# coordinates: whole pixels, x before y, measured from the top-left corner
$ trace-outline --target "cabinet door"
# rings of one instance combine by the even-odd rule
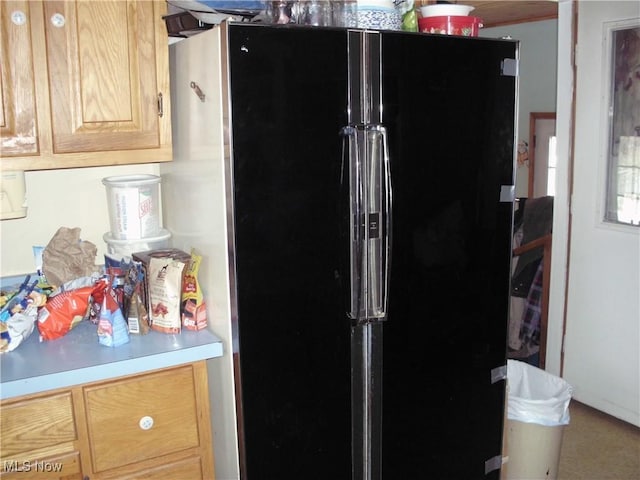
[[[0,7],[1,29],[3,33],[0,37],[1,79],[0,88],[0,125],[2,152],[2,157],[38,154],[39,149],[38,128],[36,118],[36,100],[35,96],[33,62],[33,51],[30,33],[32,25],[29,2],[23,1],[2,1]]]
[[[156,22],[161,10],[151,1],[48,1],[44,3],[52,129],[54,153],[88,152],[155,148],[160,146],[159,94],[156,59]]]

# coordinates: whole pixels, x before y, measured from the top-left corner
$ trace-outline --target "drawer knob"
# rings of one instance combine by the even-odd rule
[[[12,11],[11,18],[12,22],[17,26],[21,26],[25,24],[27,20],[26,14],[23,11],[17,10],[13,12]]]
[[[55,13],[55,14],[51,16],[50,20],[53,26],[57,28],[61,28],[65,25],[66,21],[66,20],[63,14],[59,13]]]
[[[152,428],[153,427],[154,421],[152,417],[148,416],[143,416],[139,421],[139,427],[143,430],[148,430]]]

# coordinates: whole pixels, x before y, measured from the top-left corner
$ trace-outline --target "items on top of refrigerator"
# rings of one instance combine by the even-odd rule
[[[447,3],[442,3],[423,5],[420,8],[421,17],[440,16],[468,16],[470,12],[474,10],[475,6],[471,6],[446,2]]]
[[[207,29],[226,20],[246,20],[257,23],[278,24],[294,24],[310,26],[323,26],[372,29],[417,31],[417,13],[413,0],[297,0],[255,1],[243,2],[169,0],[169,15],[164,17],[169,36],[185,37]]]
[[[424,5],[420,7],[420,12],[421,16],[418,20],[419,31],[424,33],[453,35],[464,36],[478,36],[478,30],[483,27],[481,18],[468,15],[476,8],[471,6],[446,2],[440,2],[436,4]]]
[[[474,37],[478,36],[479,29],[483,27],[481,18],[470,16],[431,16],[418,19],[419,30],[424,33],[452,35]]]

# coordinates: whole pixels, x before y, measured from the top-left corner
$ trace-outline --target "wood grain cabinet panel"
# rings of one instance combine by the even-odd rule
[[[79,452],[75,451],[67,454],[37,459],[15,461],[4,464],[2,473],[0,473],[1,480],[84,480],[82,472]]]
[[[147,0],[1,1],[2,24],[2,108],[1,113],[3,170],[28,170],[159,162],[172,160],[168,44],[168,38],[163,19],[167,9],[166,2]],[[26,22],[19,26],[14,23],[13,11],[26,11]]]
[[[215,480],[206,361],[202,361],[155,371],[2,401],[0,408],[0,479],[57,480],[163,480],[168,479]]]
[[[0,444],[0,458],[5,459],[20,456],[28,457],[28,452],[71,442],[77,439],[77,434],[74,420],[71,394],[67,392],[56,395],[40,398],[35,398],[3,405],[0,411],[2,440]]]
[[[152,2],[105,1],[46,1],[44,5],[47,48],[52,117],[53,149],[57,153],[153,148],[160,147],[158,98],[159,90],[156,75],[156,57],[154,37],[154,6]]]
[[[146,376],[93,387],[85,388],[85,404],[94,471],[99,472],[199,446],[198,425],[193,374],[191,366]]]
[[[209,479],[204,475],[204,471],[201,458],[197,457],[189,457],[189,458],[134,474],[130,476],[121,477],[121,480],[147,480],[188,479]]]
[[[31,37],[31,13],[29,1],[1,1],[0,6],[1,31],[0,38],[0,68],[1,72],[0,91],[1,102],[0,109],[0,125],[1,151],[3,157],[39,154],[39,136],[36,111],[35,84],[33,65],[34,61]]]

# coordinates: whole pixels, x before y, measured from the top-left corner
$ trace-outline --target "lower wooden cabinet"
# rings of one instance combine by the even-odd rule
[[[154,480],[158,479],[213,480],[214,474],[206,364],[202,361],[167,369],[8,400],[1,404],[0,479],[95,479]]]

